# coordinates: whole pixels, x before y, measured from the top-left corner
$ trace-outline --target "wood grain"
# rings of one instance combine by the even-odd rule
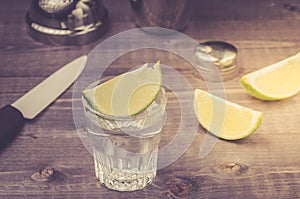
[[[0,152],[0,198],[154,198],[300,198],[300,159],[300,129],[300,104],[299,95],[285,100],[273,102],[263,102],[248,95],[239,84],[239,77],[245,74],[295,54],[300,51],[300,5],[298,1],[264,0],[245,1],[231,0],[227,1],[211,0],[198,1],[193,0],[192,21],[183,33],[200,42],[210,40],[225,40],[235,45],[238,49],[238,57],[239,75],[233,79],[225,82],[223,88],[228,100],[263,112],[263,123],[255,133],[246,139],[235,141],[218,140],[213,149],[205,158],[199,158],[199,151],[206,137],[210,135],[200,125],[191,145],[181,157],[168,166],[159,170],[154,182],[141,191],[122,193],[107,189],[96,180],[92,156],[84,147],[75,128],[72,112],[72,101],[81,99],[72,99],[72,86],[36,118],[26,123],[19,136],[12,145]],[[11,0],[2,2],[0,9],[0,106],[11,103],[64,64],[83,54],[88,54],[97,44],[113,35],[135,27],[128,2],[119,0],[105,0],[104,3],[109,10],[111,26],[107,33],[95,42],[81,46],[48,46],[34,41],[26,34],[25,13],[29,6],[30,0],[23,1]],[[106,76],[117,75],[138,64],[160,58],[161,62],[174,68],[189,82],[192,88],[208,89],[207,84],[197,76],[192,66],[185,61],[169,53],[153,52],[143,51],[129,53],[114,61],[105,72]],[[168,116],[160,145],[161,148],[171,142],[178,129],[181,115],[176,96],[168,89]],[[170,77],[176,84],[176,77]],[[192,110],[189,116],[193,117]],[[172,150],[178,150],[176,146]]]

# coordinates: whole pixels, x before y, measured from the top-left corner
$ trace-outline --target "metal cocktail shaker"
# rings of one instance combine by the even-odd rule
[[[36,40],[44,43],[60,45],[78,45],[90,42],[100,37],[107,28],[107,10],[103,5],[101,0],[32,0],[30,8],[26,15],[26,19],[30,36]]]
[[[191,14],[191,0],[130,0],[131,6],[134,12],[136,24],[140,27],[159,27],[177,30],[180,31],[187,27]]]

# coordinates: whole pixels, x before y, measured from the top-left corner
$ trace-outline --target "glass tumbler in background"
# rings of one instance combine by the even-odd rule
[[[89,139],[92,145],[95,165],[95,170],[96,176],[102,184],[111,189],[121,191],[135,191],[143,188],[152,182],[156,175],[158,148],[160,140],[160,134],[164,124],[165,118],[165,108],[167,99],[164,88],[162,87],[154,102],[144,111],[134,116],[129,117],[120,117],[103,114],[93,109],[83,96],[82,98],[86,120],[86,129],[88,133]],[[93,88],[101,82],[96,82],[91,84],[88,88]]]
[[[134,14],[135,21],[138,27],[159,27],[177,30],[177,31],[181,31],[186,28],[190,20],[191,14],[191,0],[129,0]]]

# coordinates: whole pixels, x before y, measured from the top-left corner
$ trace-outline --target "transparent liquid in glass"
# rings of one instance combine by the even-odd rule
[[[86,119],[86,129],[93,148],[93,153],[95,165],[95,170],[96,176],[102,184],[111,189],[121,191],[131,191],[138,190],[143,188],[152,182],[156,175],[157,165],[157,155],[160,138],[160,133],[163,127],[165,116],[165,110],[166,100],[165,91],[163,87],[154,102],[144,111],[133,117],[116,117],[104,115],[96,111],[82,98],[84,106]]]

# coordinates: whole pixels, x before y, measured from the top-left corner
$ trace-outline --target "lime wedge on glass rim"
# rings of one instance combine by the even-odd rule
[[[246,91],[251,95],[259,99],[264,100],[279,100],[283,99],[288,98],[297,94],[300,90],[300,77],[299,79],[300,71],[300,52],[298,54],[266,67],[248,74],[241,77],[240,82]]]
[[[93,108],[97,111],[103,114],[114,116],[133,116],[138,114],[145,110],[156,98],[160,91],[162,83],[162,74],[159,60],[157,63],[151,66],[147,63],[136,69],[132,71],[127,72],[115,77],[91,89],[87,89],[82,92],[84,97],[91,106]]]
[[[262,113],[239,105],[228,101],[224,99],[210,94],[197,88],[194,92],[194,111],[198,120],[203,127],[203,128],[207,130],[214,135],[220,138],[227,140],[235,140],[239,139],[244,138],[250,135],[260,126],[262,119]],[[220,108],[224,110],[222,115]]]

